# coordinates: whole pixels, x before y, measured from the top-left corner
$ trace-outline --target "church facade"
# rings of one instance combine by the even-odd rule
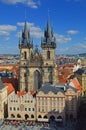
[[[55,56],[56,42],[55,38],[53,34],[53,32],[50,25],[50,20],[48,20],[46,30],[44,32],[44,37],[41,42],[42,54],[40,54],[38,48],[36,47],[34,51],[33,48],[33,42],[31,40],[30,36],[30,32],[27,26],[27,24],[25,21],[24,30],[22,32],[22,39],[20,43],[19,42],[20,56],[20,68],[19,85],[19,91],[21,91],[26,90],[27,92],[32,90],[36,91],[41,88],[42,84],[45,84],[43,83],[48,82],[54,85],[56,84],[58,77],[58,75],[55,62]]]

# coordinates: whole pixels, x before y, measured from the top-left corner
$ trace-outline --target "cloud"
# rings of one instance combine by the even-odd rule
[[[12,25],[0,25],[0,36],[7,36],[11,34],[9,33],[17,30],[17,27]]]
[[[3,42],[0,48],[0,53],[3,54],[18,54],[19,52],[18,46],[14,45],[16,46],[8,45],[3,46]]]
[[[57,49],[57,53],[60,54],[75,54],[86,53],[86,43],[78,43],[74,44],[74,45],[70,47],[58,48]]]
[[[67,33],[71,35],[74,35],[79,33],[79,31],[75,30],[68,30]]]
[[[82,53],[86,53],[86,43],[76,43],[75,45],[70,48],[70,53],[76,53],[77,54]]]
[[[26,5],[30,7],[35,9],[38,8],[39,4],[40,6],[40,1],[38,0],[0,0],[3,2],[7,4],[14,4],[21,3]]]
[[[62,35],[56,34],[55,35],[57,43],[67,43],[71,41],[73,39],[71,37]]]
[[[0,31],[0,36],[8,36],[10,34],[6,31]]]
[[[27,22],[27,26],[30,31],[30,34],[32,38],[39,38],[43,37],[43,32],[40,27],[35,26],[34,23],[31,23]],[[18,22],[17,25],[20,26],[24,26],[24,22],[20,22],[22,23]],[[21,32],[18,32],[17,34],[18,38],[20,34],[21,37]]]

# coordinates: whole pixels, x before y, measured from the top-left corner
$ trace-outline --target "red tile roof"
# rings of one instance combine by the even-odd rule
[[[31,95],[34,95],[35,93],[34,89],[33,91],[32,89],[30,92]]]
[[[78,78],[74,78],[73,77],[72,82],[79,91],[80,89],[81,91],[82,87],[77,79]]]
[[[1,78],[2,82],[5,83],[11,83],[12,85],[15,89],[17,92],[18,86],[18,79],[16,78]]]
[[[73,73],[71,69],[67,67],[66,67],[62,68],[62,69],[58,71],[58,78],[60,83],[64,83],[67,82],[68,78],[68,76],[72,74]]]
[[[20,92],[17,92],[17,94],[19,97],[25,95],[27,92],[24,90]]]
[[[10,83],[4,83],[5,88],[7,85],[7,93],[8,95],[15,90],[14,89],[14,88],[12,84]]]

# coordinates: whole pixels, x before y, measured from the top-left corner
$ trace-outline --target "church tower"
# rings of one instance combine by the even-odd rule
[[[28,60],[29,60],[32,53],[33,46],[33,42],[32,44],[30,37],[30,32],[27,25],[27,23],[25,20],[24,26],[24,30],[22,32],[22,40],[18,42],[21,42],[19,43],[20,55],[20,68],[19,83],[19,91],[23,91],[24,90],[28,91],[29,79],[28,80],[29,73],[28,64]]]
[[[32,90],[37,91],[42,85],[44,83],[48,82],[54,85],[56,84],[57,80],[57,73],[55,57],[56,41],[54,35],[53,37],[53,32],[50,26],[50,22],[48,19],[47,27],[45,31],[44,32],[44,37],[41,43],[42,50],[42,54],[40,54],[38,48],[33,49],[33,43],[31,41],[30,35],[30,31],[28,29],[26,21],[25,20],[24,29],[22,33],[22,39],[20,43],[19,42],[20,56],[20,68],[19,85],[19,91],[21,91],[26,90],[27,92]]]
[[[58,79],[56,65],[55,57],[57,56],[55,56],[56,42],[55,37],[53,35],[53,30],[51,28],[50,24],[50,20],[48,19],[46,31],[45,29],[44,34],[44,38],[42,40],[41,44],[42,50],[43,64],[43,83],[48,82],[54,85],[55,85]]]

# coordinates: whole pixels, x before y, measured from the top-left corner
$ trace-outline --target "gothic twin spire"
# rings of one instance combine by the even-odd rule
[[[28,43],[30,45],[31,44],[30,41],[30,30],[28,29],[27,22],[25,20],[24,29],[22,33],[22,43],[24,47],[27,47]],[[46,44],[50,44],[52,42],[53,36],[53,32],[50,25],[50,20],[48,19],[46,30],[44,32],[44,37]],[[54,40],[54,42],[55,42],[55,41]]]
[[[53,35],[53,31],[51,30],[50,21],[48,18],[47,27],[44,33],[45,39],[46,37],[46,42],[51,42]]]
[[[23,42],[26,46],[28,42],[29,44],[30,40],[30,33],[28,29],[26,21],[25,20],[24,29],[22,33],[22,44]]]

